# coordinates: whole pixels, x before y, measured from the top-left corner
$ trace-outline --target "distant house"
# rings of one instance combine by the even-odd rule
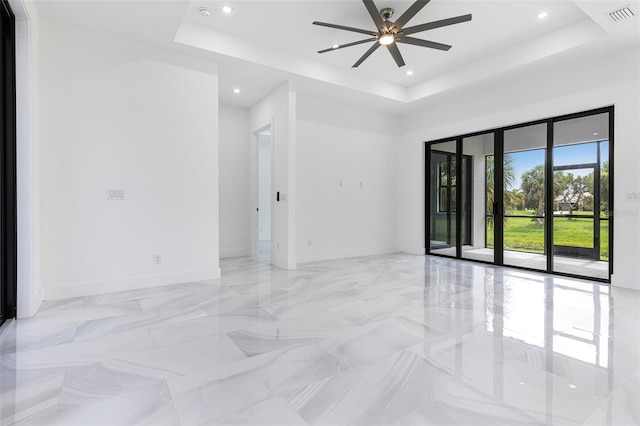
[[[556,197],[554,200],[554,210],[562,212],[577,211],[581,211],[585,209],[585,205],[594,205],[591,201],[593,199],[593,195],[589,192],[585,192],[581,197],[577,194],[569,194],[566,196],[561,195]]]

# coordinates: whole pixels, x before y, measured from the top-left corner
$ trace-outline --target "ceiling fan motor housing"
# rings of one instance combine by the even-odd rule
[[[388,21],[393,15],[394,13],[394,9],[392,8],[384,8],[380,10],[380,15],[384,21]]]

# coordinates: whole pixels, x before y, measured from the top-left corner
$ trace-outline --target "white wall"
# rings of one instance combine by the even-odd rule
[[[338,104],[298,94],[298,121],[297,154],[298,171],[297,222],[297,257],[300,262],[392,252],[397,250],[396,237],[396,208],[397,170],[396,153],[399,129],[397,118],[366,109]]]
[[[271,213],[272,205],[272,156],[271,135],[260,133],[257,138],[258,148],[258,206],[259,210],[258,235],[258,239],[261,241],[271,240],[271,223],[272,217]]]
[[[438,103],[407,116],[404,122],[407,130],[398,151],[399,177],[399,233],[401,249],[411,253],[421,253],[424,248],[424,207],[423,142],[472,132],[611,105],[615,105],[615,187],[614,272],[612,284],[640,290],[640,283],[637,279],[640,269],[636,256],[640,249],[640,202],[625,198],[626,193],[640,192],[640,180],[637,172],[640,155],[640,95],[639,79],[640,71],[640,52],[637,47],[612,53],[607,57],[581,59],[578,55],[565,55],[549,59],[478,86],[458,90],[449,98],[440,98]]]
[[[192,58],[128,41],[43,20],[41,24],[42,128],[41,136],[42,244],[42,277],[45,299],[49,299],[214,278],[219,276],[218,227],[218,120],[217,77],[215,67]],[[125,200],[107,201],[107,189],[124,190]],[[154,264],[154,254],[161,254],[161,265]]]
[[[250,222],[254,208],[251,199],[251,191],[250,148],[251,138],[249,130],[249,109],[220,104],[220,140],[219,151],[220,163],[219,168],[220,190],[220,258],[243,256],[249,256],[251,252],[251,233]]]
[[[17,286],[17,317],[21,318],[33,316],[42,302],[43,294],[40,271],[40,132],[40,73],[40,37],[39,30],[40,26],[38,12],[33,2],[12,0],[11,6],[16,18],[16,47],[17,129],[17,217],[18,221]]]
[[[273,164],[273,192],[280,192],[281,202],[273,202],[272,238],[271,257],[272,263],[286,269],[295,269],[297,264],[295,235],[296,231],[296,120],[296,91],[292,82],[285,82],[266,97],[250,108],[250,131],[256,132],[271,124],[272,134]],[[252,199],[257,200],[257,187],[256,144],[252,144],[251,162],[252,174]],[[252,235],[256,235],[257,215],[252,219]],[[253,253],[257,253],[253,247]]]

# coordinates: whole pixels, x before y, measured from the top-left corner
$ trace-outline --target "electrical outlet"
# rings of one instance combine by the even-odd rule
[[[124,190],[120,189],[107,189],[107,200],[123,200],[125,199]]]
[[[154,255],[153,256],[153,263],[157,265],[162,263],[161,255],[160,254],[156,254]]]

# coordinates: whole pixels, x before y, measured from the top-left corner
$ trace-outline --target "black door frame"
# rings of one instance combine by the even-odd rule
[[[431,151],[430,146],[435,144],[456,141],[458,168],[460,173],[462,154],[462,139],[493,133],[494,139],[494,261],[490,262],[472,259],[462,258],[461,243],[459,237],[456,242],[456,254],[455,258],[488,264],[504,266],[504,228],[503,223],[504,211],[503,207],[504,199],[502,191],[495,190],[495,188],[503,188],[504,132],[518,128],[540,124],[545,124],[547,129],[547,136],[545,158],[545,216],[550,220],[545,220],[545,252],[547,262],[545,271],[512,265],[507,266],[520,269],[542,272],[563,276],[585,279],[606,283],[610,283],[614,268],[613,242],[614,226],[614,202],[613,198],[614,190],[613,172],[614,168],[613,156],[614,148],[614,121],[615,108],[613,105],[600,108],[528,122],[430,141],[425,141],[425,169],[430,169]],[[609,134],[608,142],[609,146],[608,153],[609,172],[608,217],[601,220],[607,220],[609,225],[609,273],[607,279],[584,276],[554,271],[553,222],[553,206],[554,202],[553,179],[554,164],[553,160],[554,138],[554,124],[560,122],[573,119],[586,117],[604,113],[608,114]],[[430,192],[431,185],[430,170],[425,170],[425,216],[424,245],[426,255],[452,257],[430,252]],[[598,169],[601,160],[600,145],[598,143]],[[594,217],[598,216],[595,221],[600,225],[600,217],[594,211]],[[599,208],[595,202],[600,200],[599,194],[594,202],[594,209]],[[595,179],[600,190],[600,175]],[[460,218],[456,216],[457,227],[460,228]],[[594,242],[599,249],[600,240]]]
[[[0,0],[0,97],[2,104],[0,112],[0,260],[0,325],[4,320],[16,317],[17,293],[17,223],[16,200],[16,102],[15,17],[7,0]]]
[[[466,213],[471,216],[472,209],[473,187],[471,184],[473,177],[473,167],[470,155],[457,155],[462,146],[462,139],[448,141],[456,143],[456,153],[444,151],[428,149],[426,154],[429,167],[431,167],[432,153],[446,156],[447,160],[448,175],[447,184],[447,204],[446,208],[447,222],[447,244],[452,248],[451,239],[451,228],[452,222],[454,222],[456,239],[456,254],[460,250],[458,242],[462,233],[462,222],[457,220],[452,221],[451,212],[452,187],[451,183],[452,167],[452,157],[456,162],[456,168],[455,172],[456,180],[456,207],[455,212],[457,217]],[[460,243],[465,245],[472,232],[472,222],[469,218],[466,223],[464,235],[467,237]],[[465,181],[469,181],[467,191],[464,190]],[[440,190],[440,176],[438,173],[438,187]],[[469,206],[469,212],[466,211],[465,206]],[[439,193],[434,197],[439,200]],[[428,205],[430,208],[431,202],[427,200]],[[426,225],[431,226],[431,221]],[[431,235],[427,232],[430,240]],[[435,217],[433,224],[435,228]],[[464,197],[459,196],[463,193]]]

